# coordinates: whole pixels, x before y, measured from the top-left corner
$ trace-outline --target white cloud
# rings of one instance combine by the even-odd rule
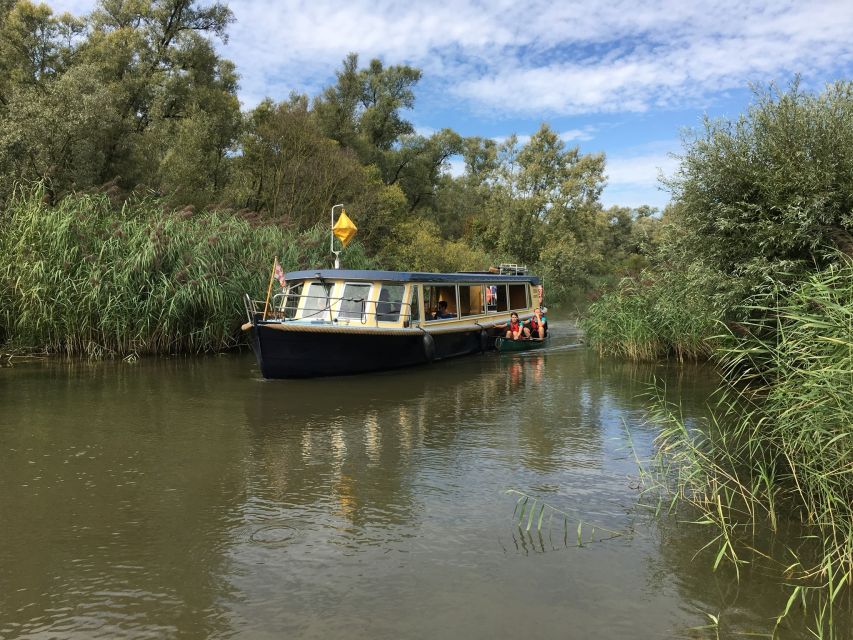
[[[358,51],[364,58],[379,57],[390,63],[408,62],[420,67],[452,95],[487,110],[558,115],[621,111],[643,111],[657,106],[684,104],[712,92],[797,72],[851,65],[849,34],[853,29],[853,3],[840,1],[819,2],[722,2],[709,9],[708,4],[663,0],[638,6],[633,1],[558,3],[540,1],[523,3],[464,0],[404,5],[386,0],[355,0],[344,5],[327,0],[277,3],[270,0],[248,0],[231,5],[238,19],[227,53],[234,57],[243,74],[244,90],[249,103],[279,82],[310,91],[329,79],[348,51]]]
[[[644,185],[655,184],[661,175],[667,177],[672,175],[678,167],[678,160],[666,154],[654,153],[634,156],[628,155],[615,155],[607,157],[606,173],[610,184],[619,185]]]
[[[582,55],[578,42],[555,44],[550,58],[538,65],[517,57],[476,77],[462,79],[454,89],[466,99],[525,113],[537,108],[558,115],[600,112],[630,111],[641,112],[657,106],[685,105],[719,90],[743,87],[751,81],[763,81],[794,72],[848,67],[853,61],[853,49],[849,45],[849,34],[853,28],[853,2],[816,4],[800,3],[773,9],[744,2],[718,12],[727,18],[711,22],[704,9],[697,9],[692,16],[676,10],[670,15],[660,10],[660,22],[653,26],[640,12],[633,25],[603,10],[604,24],[613,19],[607,36],[594,30],[585,44],[611,49],[599,55]],[[673,15],[684,21],[672,22]]]
[[[853,59],[850,35],[853,30],[853,4],[848,0],[804,1],[790,0],[732,1],[709,3],[662,0],[639,4],[631,0],[565,2],[496,0],[438,0],[428,3],[400,3],[396,0],[284,0],[234,0],[229,3],[237,18],[222,53],[234,60],[241,75],[241,99],[250,107],[267,94],[282,99],[292,90],[314,93],[331,81],[342,59],[352,50],[364,58],[379,57],[389,64],[408,63],[420,67],[447,100],[461,100],[480,110],[547,116],[610,112],[640,112],[661,106],[692,104],[713,92],[792,75],[842,69],[849,74]],[[57,9],[83,12],[95,5],[91,0],[47,0]]]
[[[93,8],[95,4],[92,0],[44,0],[44,3],[51,7],[55,14],[61,14],[67,12],[77,15],[81,15],[90,12]]]
[[[414,128],[416,135],[429,138],[434,135],[437,131],[435,128],[427,126],[416,125]]]
[[[588,141],[593,139],[596,128],[591,126],[586,126],[586,127],[564,131],[559,134],[560,139],[565,142],[584,141]]]
[[[529,143],[531,139],[531,135],[527,134],[519,134],[515,133],[510,135],[500,136],[493,137],[492,139],[495,143],[500,144],[504,144],[510,139],[511,135],[515,135],[516,143],[519,147],[523,147]]]
[[[602,196],[602,201],[605,206],[619,205],[636,207],[645,204],[662,208],[670,200],[669,195],[660,184],[660,177],[672,177],[679,165],[679,160],[671,155],[680,149],[680,143],[676,141],[658,141],[639,148],[606,156],[606,169],[607,185]]]

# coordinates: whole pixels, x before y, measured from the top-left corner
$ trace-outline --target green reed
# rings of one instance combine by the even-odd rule
[[[298,233],[265,222],[250,212],[171,210],[156,198],[134,197],[116,205],[107,194],[70,195],[54,206],[46,205],[41,187],[19,189],[0,215],[0,339],[15,347],[94,357],[134,354],[195,353],[231,348],[242,340],[240,325],[246,320],[241,300],[244,292],[257,297],[265,294],[273,258],[276,254],[285,269],[306,268],[328,262],[328,234],[324,226]],[[353,269],[370,266],[363,252],[355,242],[346,252],[344,262]]]
[[[550,536],[553,530],[555,519],[558,527],[562,529],[564,546],[568,546],[570,529],[578,522],[574,532],[576,547],[582,547],[589,543],[600,542],[632,534],[632,529],[619,531],[604,527],[583,519],[579,515],[557,507],[537,497],[516,489],[506,489],[505,494],[517,497],[513,515],[517,527],[525,533],[530,533],[532,530],[541,535],[544,531]]]
[[[641,361],[648,361],[670,356],[679,360],[708,358],[712,352],[712,344],[707,337],[713,334],[717,317],[703,299],[685,288],[666,282],[644,278],[624,278],[616,289],[607,293],[590,306],[582,322],[588,341],[603,355],[610,355]]]
[[[717,356],[724,381],[708,423],[692,424],[658,394],[651,419],[660,426],[650,487],[669,491],[677,501],[700,509],[700,523],[712,526],[717,533],[709,545],[716,547],[715,567],[727,558],[738,569],[745,561],[743,551],[752,549],[753,533],[763,528],[774,534],[794,520],[798,530],[796,548],[785,558],[773,558],[792,585],[791,598],[776,627],[788,613],[797,598],[809,596],[814,616],[812,631],[817,637],[840,637],[833,615],[843,607],[850,608],[853,577],[853,264],[843,259],[842,263],[806,277],[795,286],[778,287],[753,298],[746,310],[753,319],[739,327],[739,334],[721,338]]]

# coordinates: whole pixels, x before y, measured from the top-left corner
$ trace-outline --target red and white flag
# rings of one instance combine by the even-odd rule
[[[286,281],[285,274],[281,266],[276,259],[274,266],[274,276],[278,281],[282,289],[286,288]]]

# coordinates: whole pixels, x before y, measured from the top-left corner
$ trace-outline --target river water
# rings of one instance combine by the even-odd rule
[[[788,597],[785,587],[764,573],[743,568],[739,583],[729,567],[712,571],[713,554],[699,553],[708,532],[672,517],[657,518],[638,504],[636,452],[647,456],[656,429],[644,423],[644,394],[653,378],[665,383],[688,417],[701,415],[716,379],[708,368],[664,365],[643,368],[600,359],[580,345],[571,325],[555,323],[550,348],[526,354],[474,356],[418,368],[353,377],[296,381],[263,381],[251,354],[109,363],[35,363],[0,369],[0,638],[629,638],[712,637],[769,630]],[[562,511],[546,510],[542,520],[513,517],[517,497],[506,490],[519,490]]]

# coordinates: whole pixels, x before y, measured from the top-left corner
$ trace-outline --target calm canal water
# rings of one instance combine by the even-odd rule
[[[758,571],[743,570],[739,585],[727,568],[711,572],[712,557],[695,553],[706,541],[705,532],[671,519],[656,520],[637,504],[637,471],[625,429],[642,455],[649,450],[654,428],[643,425],[643,394],[654,377],[664,380],[688,416],[700,414],[715,381],[708,368],[640,367],[600,360],[578,344],[571,326],[555,323],[550,348],[528,354],[475,356],[408,370],[346,378],[293,381],[262,381],[251,354],[125,363],[28,364],[0,370],[0,638],[512,638],[715,638],[706,614],[721,615],[723,633],[768,631],[786,601],[786,589]],[[545,519],[541,535],[516,525],[510,488],[525,491],[572,515],[568,522]],[[583,520],[584,546],[577,547],[577,519]],[[609,540],[601,527],[624,534]]]

